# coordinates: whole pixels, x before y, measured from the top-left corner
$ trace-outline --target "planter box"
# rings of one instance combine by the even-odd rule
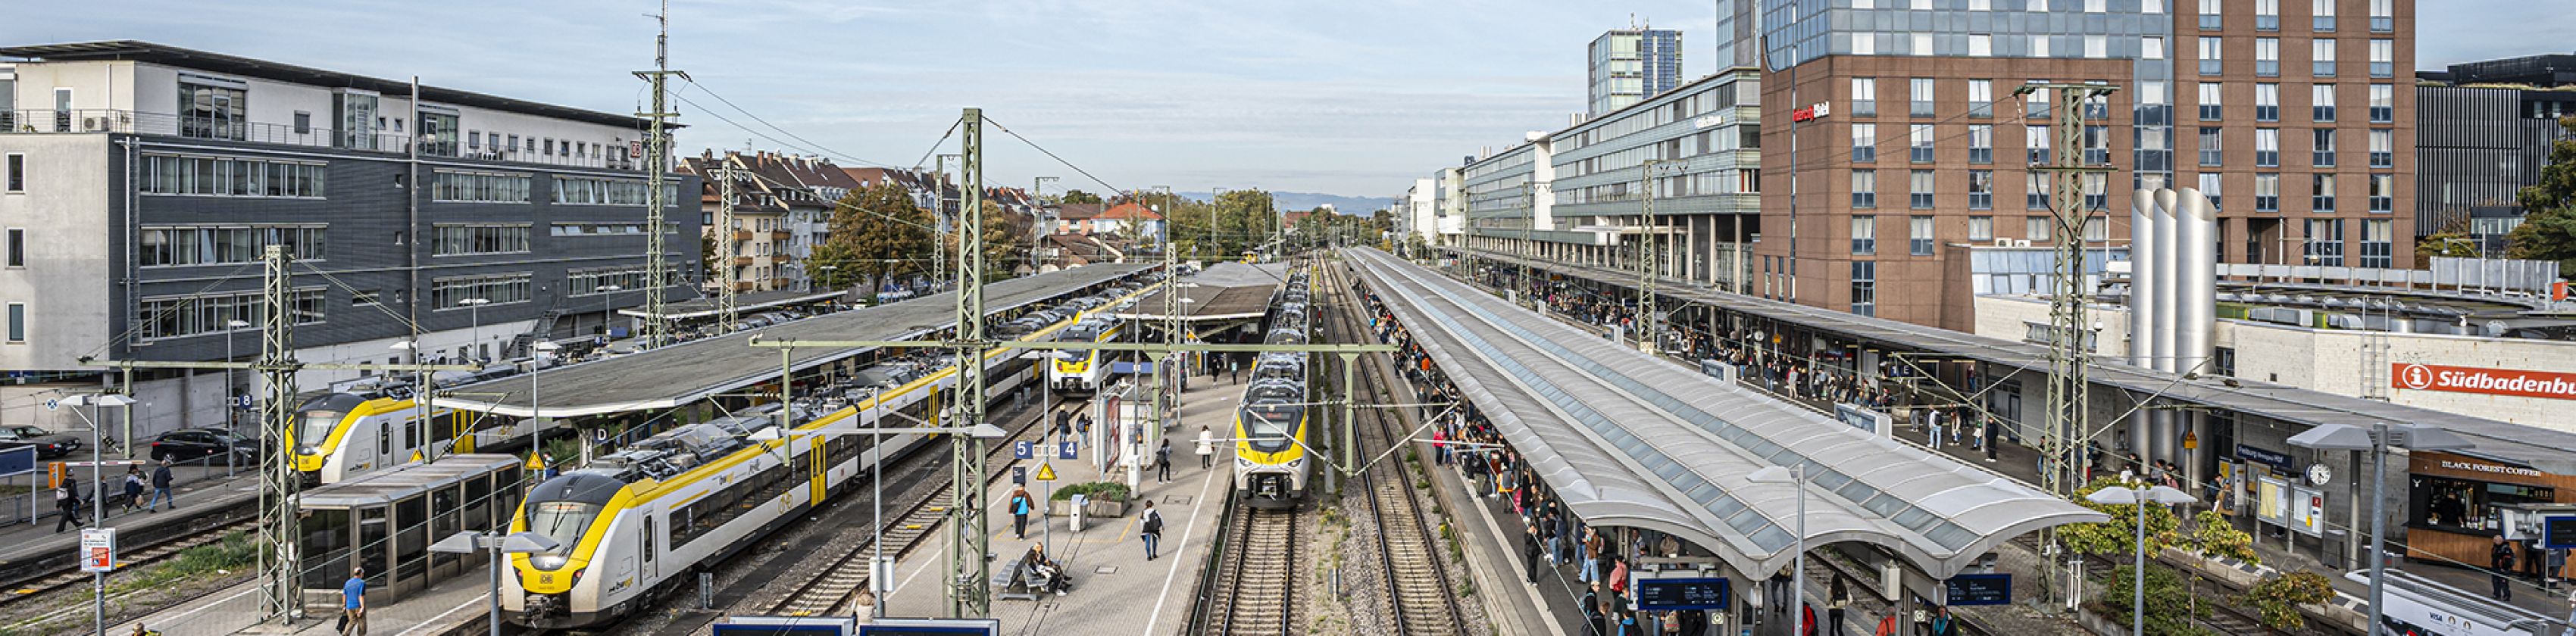
[[[1126,514],[1130,504],[1126,501],[1119,501],[1092,499],[1084,507],[1085,518],[1108,518],[1121,517]],[[1071,502],[1064,500],[1050,500],[1047,507],[1047,517],[1069,517],[1071,513]]]

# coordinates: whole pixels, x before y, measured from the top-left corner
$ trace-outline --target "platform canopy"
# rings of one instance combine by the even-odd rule
[[[1286,281],[1289,267],[1285,264],[1255,265],[1228,261],[1218,263],[1178,281],[1181,303],[1179,319],[1186,323],[1234,321],[1260,318],[1267,313],[1275,289]],[[1158,321],[1172,319],[1165,313],[1166,301],[1160,287],[1155,287],[1131,307],[1114,315],[1120,319]]]

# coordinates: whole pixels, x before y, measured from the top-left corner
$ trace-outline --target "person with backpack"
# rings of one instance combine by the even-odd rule
[[[153,491],[152,499],[146,510],[156,512],[162,502],[167,501],[173,510],[177,508],[174,495],[171,489],[175,481],[170,460],[165,459],[154,469],[150,480]]]
[[[1140,537],[1148,554],[1148,561],[1158,558],[1157,548],[1163,528],[1163,518],[1153,506],[1153,501],[1145,501],[1145,508],[1142,514],[1141,532]]]
[[[119,504],[123,512],[129,512],[143,507],[143,496],[146,491],[146,483],[139,466],[130,466],[123,480],[123,491],[119,499]]]
[[[1603,621],[1606,607],[1600,597],[1600,583],[1592,582],[1585,592],[1579,604],[1585,618],[1586,636],[1601,636],[1604,631]]]
[[[55,501],[58,512],[58,521],[55,533],[64,531],[64,525],[68,524],[75,529],[83,528],[84,524],[79,518],[79,493],[74,479],[66,478],[54,490]]]
[[[1016,538],[1025,540],[1026,536],[1025,528],[1027,519],[1034,506],[1033,499],[1023,486],[1015,486],[1014,490],[1010,496],[1008,501],[1010,509],[1014,518],[1014,528]]]
[[[1164,438],[1156,452],[1155,461],[1158,483],[1168,483],[1170,479],[1170,458],[1171,450],[1169,440]]]

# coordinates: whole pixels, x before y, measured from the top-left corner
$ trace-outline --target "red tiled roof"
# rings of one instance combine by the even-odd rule
[[[1123,203],[1100,214],[1095,218],[1111,220],[1163,220],[1162,216],[1150,209],[1142,205],[1134,203]]]

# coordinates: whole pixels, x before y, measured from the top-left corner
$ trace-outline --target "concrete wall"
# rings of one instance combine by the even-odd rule
[[[26,341],[0,344],[0,371],[54,368],[36,361],[67,361],[82,355],[105,355],[112,322],[109,317],[111,272],[108,243],[111,203],[109,134],[67,134],[63,135],[0,135],[0,155],[24,154],[27,188],[24,192],[0,193],[0,225],[25,231],[26,266],[0,269],[0,302],[25,304],[28,318]]]

